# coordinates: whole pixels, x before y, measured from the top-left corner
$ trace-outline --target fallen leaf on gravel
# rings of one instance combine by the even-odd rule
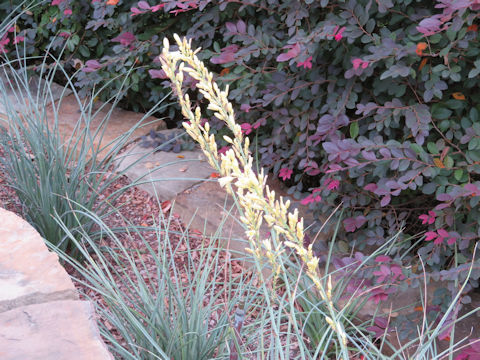
[[[175,157],[180,158],[182,159],[186,157],[183,155],[178,155]]]
[[[195,234],[202,235],[202,232],[196,229],[192,229],[191,232],[191,233]]]
[[[188,166],[186,166],[179,169],[180,172],[185,172],[188,168]]]
[[[164,213],[166,213],[170,210],[171,206],[171,202],[168,200],[161,203],[162,212]]]
[[[150,169],[151,169],[155,166],[150,162],[146,162],[148,163],[145,163],[145,168]]]

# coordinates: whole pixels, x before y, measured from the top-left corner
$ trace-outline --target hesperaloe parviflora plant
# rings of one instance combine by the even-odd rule
[[[192,50],[190,41],[174,35],[179,51],[171,51],[168,39],[164,39],[164,47],[160,60],[164,71],[172,83],[184,116],[189,121],[182,124],[192,139],[198,142],[209,162],[220,174],[219,182],[238,202],[241,208],[240,221],[244,224],[250,245],[249,251],[255,256],[260,277],[262,260],[266,258],[275,276],[281,270],[277,260],[284,249],[284,245],[294,250],[306,266],[306,272],[313,282],[321,297],[325,301],[328,311],[325,319],[337,336],[343,360],[348,358],[347,339],[345,331],[332,301],[332,289],[331,280],[329,276],[326,289],[319,274],[318,267],[319,259],[313,254],[312,245],[307,248],[303,246],[304,235],[303,218],[299,218],[298,211],[288,212],[290,202],[282,199],[276,200],[275,193],[266,186],[266,177],[262,169],[257,174],[253,169],[253,159],[249,150],[249,139],[243,136],[240,125],[236,123],[232,105],[228,100],[228,87],[222,91],[213,80],[213,75],[196,55],[200,49]],[[182,89],[184,72],[199,82],[195,86],[209,103],[207,108],[213,111],[215,116],[226,124],[233,134],[233,138],[226,136],[224,138],[232,147],[224,154],[219,155],[214,135],[209,133],[210,127],[208,122],[202,125],[201,107],[192,108],[189,96]],[[272,238],[262,239],[259,229],[264,219],[272,232]],[[271,241],[280,236],[286,240],[282,243]]]

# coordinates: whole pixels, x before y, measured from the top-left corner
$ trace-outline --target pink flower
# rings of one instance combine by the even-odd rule
[[[342,27],[341,29],[338,25],[334,27],[333,33],[325,35],[328,37],[334,37],[334,38],[337,42],[341,40],[343,37],[343,33],[346,29],[346,27]]]
[[[155,12],[163,8],[165,5],[166,4],[162,3],[151,7],[150,10],[153,12]]]
[[[359,58],[356,58],[352,60],[353,67],[356,71],[360,66],[362,69],[366,69],[364,68],[368,67],[369,63],[368,61],[363,61],[363,60]]]
[[[335,34],[334,38],[337,42],[341,40],[343,37],[343,32],[344,32],[346,28],[344,27],[343,27]]]
[[[253,128],[256,129],[260,127],[261,126],[267,125],[266,124],[266,119],[264,118],[260,118],[260,119],[256,121],[253,125]]]
[[[7,53],[8,51],[9,50],[5,49],[5,45],[7,45],[10,41],[7,34],[5,34],[3,38],[0,41],[0,53]]]
[[[428,214],[423,214],[419,216],[419,219],[422,220],[422,224],[428,224],[430,225],[434,223],[437,215],[434,211],[428,211]]]
[[[72,10],[68,8],[64,10],[64,15],[68,16],[72,14]]]
[[[330,190],[334,190],[339,188],[339,184],[340,184],[339,180],[335,179],[332,180],[328,183],[327,188]]]
[[[428,231],[430,232],[426,232],[425,236],[425,240],[428,241],[430,241],[436,238],[437,238],[438,234],[434,231]]]
[[[286,167],[280,169],[278,177],[281,178],[285,181],[286,179],[290,179],[292,174],[293,174],[293,170]]]
[[[14,44],[16,44],[20,42],[23,42],[25,38],[23,37],[25,36],[21,36],[17,35],[18,36],[15,36],[13,43]]]
[[[70,33],[66,32],[61,32],[60,31],[59,36],[66,38],[70,37],[71,35]]]
[[[455,243],[456,239],[455,237],[450,235],[447,231],[442,228],[443,229],[438,229],[437,232],[433,231],[426,232],[426,235],[425,240],[428,241],[434,240],[434,244],[436,245],[440,245],[445,241],[443,240],[447,239],[447,244],[451,245],[451,244]]]
[[[222,147],[218,150],[219,155],[220,154],[225,154],[230,147],[228,146],[224,146]]]
[[[321,189],[317,189],[319,188],[313,190],[312,194],[309,195],[305,198],[301,200],[301,204],[304,205],[308,205],[309,203],[320,202],[322,199],[320,195],[321,194],[314,194],[321,191]]]
[[[241,128],[243,133],[246,135],[250,134],[252,131],[252,125],[248,123],[243,123],[242,125],[241,123]]]
[[[451,238],[447,239],[447,244],[450,245],[454,244],[456,242],[456,238],[454,237],[449,237]]]
[[[66,0],[53,0],[51,3],[52,6],[57,6],[65,1]]]
[[[311,69],[312,67],[312,62],[311,62],[313,58],[314,57],[310,56],[303,62],[299,62],[297,63],[297,67],[299,67],[303,66],[305,70],[306,69]]]

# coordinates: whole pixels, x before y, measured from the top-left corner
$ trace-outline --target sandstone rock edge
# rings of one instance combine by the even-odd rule
[[[78,295],[68,275],[58,261],[57,255],[49,251],[40,235],[24,220],[13,213],[0,208],[0,359],[5,360],[35,359],[50,360],[96,360],[113,359],[102,340],[95,319],[96,317],[91,302],[78,300]]]

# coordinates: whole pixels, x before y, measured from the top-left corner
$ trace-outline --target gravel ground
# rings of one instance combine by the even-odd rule
[[[171,206],[169,201],[160,202],[147,193],[135,187],[131,187],[117,199],[116,206],[121,205],[120,212],[104,219],[106,225],[111,228],[125,226],[127,222],[133,224],[147,227],[154,226],[155,219],[159,219],[161,212],[166,216],[171,215],[173,220],[169,225],[171,231],[182,233],[186,231],[177,214],[170,214]],[[4,170],[0,163],[0,206],[23,217],[22,206],[14,190],[7,185]],[[228,252],[221,252],[220,257],[220,264],[231,264],[224,267],[223,277],[240,275],[244,270],[240,262],[229,258]],[[141,241],[137,233],[129,236],[120,235],[119,239],[126,248],[139,250],[140,254],[145,254],[146,247],[145,242]],[[199,249],[209,244],[209,239],[201,236],[200,232],[194,229],[189,229],[190,249]],[[145,266],[144,280],[148,278],[148,274],[156,274],[156,262],[151,256],[144,255],[137,259],[139,266]],[[83,284],[73,279],[75,287],[79,290],[81,297],[94,299],[105,307],[102,297]],[[184,268],[185,260],[180,251],[186,250],[186,245],[179,243],[180,237],[173,235],[171,237],[173,249],[179,244],[179,249],[174,258],[177,268]],[[158,245],[158,237],[154,231],[142,233],[147,243],[155,250]],[[105,196],[129,183],[127,177],[121,177],[105,191]],[[79,274],[70,266],[66,266],[67,272],[74,278],[80,278]],[[115,335],[115,329],[104,319],[100,319],[105,325]],[[106,247],[113,246],[109,239],[103,239],[101,245]],[[215,314],[209,323],[209,327],[215,327]],[[181,275],[185,282],[189,280],[186,273]],[[0,159],[4,156],[3,150],[0,146]],[[117,332],[116,336],[118,341],[122,341]],[[192,255],[195,259],[200,257]],[[115,279],[118,283],[121,279]],[[210,280],[214,280],[212,275]]]

